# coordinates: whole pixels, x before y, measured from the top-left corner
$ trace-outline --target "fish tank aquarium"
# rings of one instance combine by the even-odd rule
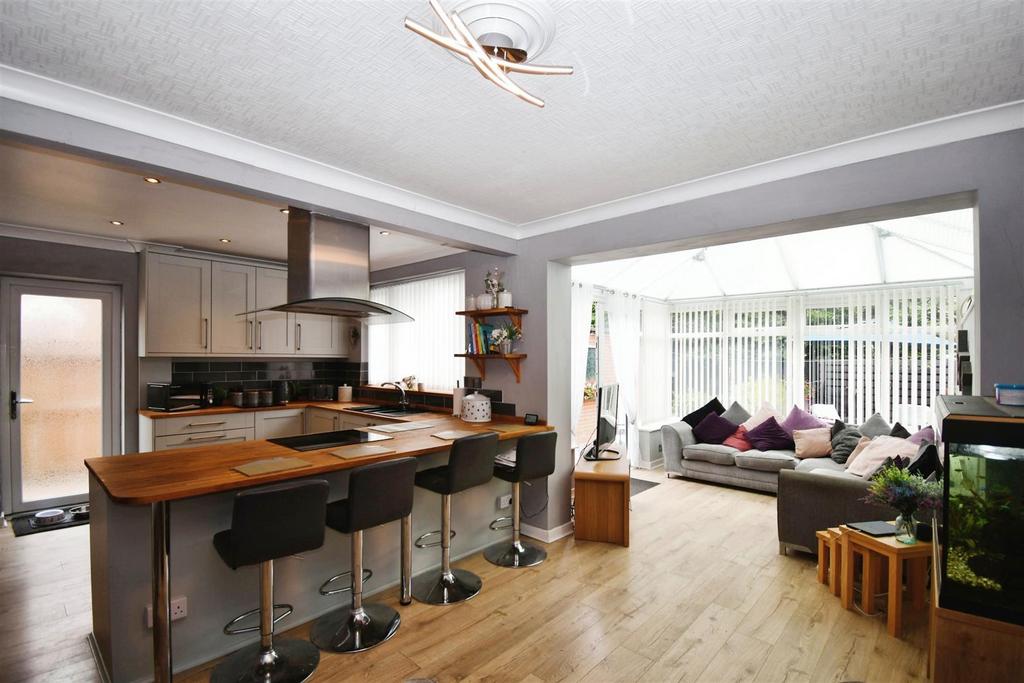
[[[965,415],[949,415],[942,422],[945,464],[943,521],[940,533],[942,567],[939,585],[939,606],[1024,626],[1024,472],[1024,418],[1003,420]]]

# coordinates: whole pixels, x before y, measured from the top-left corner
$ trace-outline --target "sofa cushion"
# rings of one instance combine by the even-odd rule
[[[693,430],[694,435],[698,443],[715,444],[721,444],[736,431],[737,425],[721,416],[714,413],[708,413]]]
[[[844,466],[834,461],[830,458],[815,458],[811,459],[799,459],[795,470],[805,472],[829,471],[838,472],[844,472]]]
[[[770,450],[766,451],[753,450],[735,454],[735,463],[737,467],[762,471],[777,472],[783,469],[795,469],[798,461],[793,451],[785,450]]]
[[[770,417],[756,427],[748,431],[747,437],[756,449],[763,451],[775,450],[777,449],[792,450],[796,447],[792,438],[778,423],[774,417]]]
[[[683,447],[683,457],[687,460],[697,460],[722,465],[734,465],[734,456],[738,453],[737,449],[727,446],[719,444],[696,444]]]
[[[843,465],[857,445],[863,435],[857,427],[848,427],[841,421],[837,420],[834,424],[831,430],[831,446],[832,450],[830,457],[836,462]]]
[[[889,433],[890,436],[901,438],[909,438],[911,435],[907,429],[897,421],[892,427]]]
[[[858,429],[863,436],[867,436],[872,438],[880,436],[888,436],[892,428],[879,413],[875,413]]]
[[[777,420],[782,419],[769,402],[764,402],[754,414],[741,424],[746,428],[748,433],[756,427],[766,421],[768,418],[773,417]]]
[[[906,439],[884,435],[880,435],[871,440],[847,470],[849,474],[866,478],[875,472],[883,463],[888,458],[895,460],[897,456],[910,460],[917,458],[919,445],[910,442]]]
[[[808,430],[820,427],[824,427],[825,423],[809,413],[794,405],[790,412],[784,420],[780,422],[780,426],[791,435],[797,430]]]
[[[872,440],[866,436],[862,436],[853,450],[848,457],[843,466],[847,471],[871,441]]]
[[[683,417],[682,421],[688,423],[691,427],[695,427],[709,414],[713,413],[719,416],[726,411],[716,396],[703,406]]]
[[[935,432],[933,426],[926,426],[907,438],[909,441],[920,444],[925,443],[935,443]]]
[[[751,417],[750,413],[742,406],[738,402],[734,401],[731,406],[720,416],[737,425],[739,425],[747,420]]]
[[[919,445],[917,458],[912,462],[908,468],[910,473],[919,475],[926,478],[932,475],[941,475],[943,470],[941,461],[936,447],[933,443],[927,442]],[[909,442],[914,443],[909,438]]]
[[[745,427],[740,425],[733,434],[723,441],[723,445],[731,446],[742,452],[750,450],[754,447],[753,446],[747,437],[747,431]]]
[[[831,451],[831,440],[828,426],[803,430],[799,429],[793,431],[793,438],[795,445],[796,457],[801,459],[808,458],[817,458],[829,455]]]

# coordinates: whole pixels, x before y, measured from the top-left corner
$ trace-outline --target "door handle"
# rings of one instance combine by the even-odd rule
[[[34,400],[30,398],[19,398],[16,390],[12,390],[10,393],[10,418],[13,420],[18,418],[18,405],[23,404],[30,404],[34,403]]]
[[[296,339],[296,350],[301,350],[301,323],[297,323],[296,326],[297,330]]]
[[[208,436],[202,437],[194,437],[190,436],[186,440],[192,442],[196,441],[200,441],[217,440],[226,438],[227,434],[219,434],[217,435]]]
[[[204,349],[209,347],[209,318],[202,318],[202,340],[203,338],[202,346]]]
[[[262,320],[260,320],[257,325],[257,349],[260,350],[262,349]]]
[[[213,426],[226,424],[226,421],[209,421],[205,422],[191,422],[186,425],[186,427],[209,426]]]
[[[248,348],[253,349],[255,333],[254,324],[252,320],[248,320]]]

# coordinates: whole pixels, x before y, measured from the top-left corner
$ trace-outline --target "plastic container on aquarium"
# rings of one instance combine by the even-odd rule
[[[1024,406],[1024,384],[1017,384],[995,383],[995,396],[997,404],[1012,406]]]

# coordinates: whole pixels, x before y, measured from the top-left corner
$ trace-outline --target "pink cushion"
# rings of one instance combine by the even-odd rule
[[[884,435],[876,437],[869,442],[858,455],[853,464],[848,467],[846,471],[850,474],[862,477],[867,477],[873,473],[889,458],[895,459],[900,457],[912,460],[917,456],[918,445],[910,442],[906,439]]]
[[[794,405],[785,420],[780,422],[780,426],[788,433],[792,435],[797,430],[809,430],[826,426],[826,423],[813,416],[808,412]]]
[[[908,441],[919,445],[926,442],[931,443],[935,443],[935,433],[932,426],[928,426],[921,429],[909,437]]]
[[[748,433],[771,417],[775,417],[778,422],[782,419],[775,410],[768,402],[764,402],[758,410],[747,420],[742,423]]]
[[[807,458],[823,457],[831,454],[831,444],[830,429],[826,427],[817,427],[817,428],[802,430],[798,429],[793,432],[793,438],[795,445],[795,456],[800,459]]]
[[[862,436],[855,447],[847,459],[845,465],[845,469],[848,469],[850,466],[859,455],[867,446],[871,441],[870,437]]]
[[[735,448],[740,451],[747,451],[752,449],[753,447],[746,435],[747,431],[745,427],[740,425],[734,433],[723,442],[723,445],[729,446]]]

